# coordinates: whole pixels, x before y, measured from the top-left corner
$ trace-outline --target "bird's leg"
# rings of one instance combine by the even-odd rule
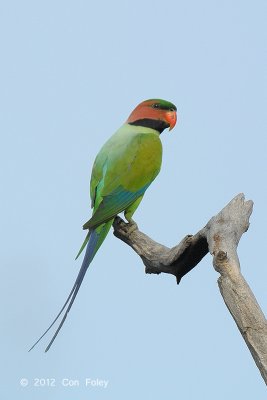
[[[133,221],[132,217],[135,211],[139,205],[143,197],[143,195],[138,198],[125,210],[124,214],[125,218],[128,222],[127,226],[127,230],[129,234],[138,229],[138,227],[134,220]]]
[[[141,196],[136,200],[125,210],[124,214],[125,218],[128,222],[127,226],[127,230],[128,234],[130,234],[134,231],[138,229],[138,227],[134,220],[133,221],[132,217],[135,211],[139,205],[143,197],[144,196]]]

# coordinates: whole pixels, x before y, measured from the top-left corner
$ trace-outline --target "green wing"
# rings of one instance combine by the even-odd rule
[[[143,195],[148,185],[135,192],[127,191],[121,186],[119,187],[110,194],[104,197],[102,201],[96,211],[88,222],[83,225],[83,229],[93,229],[101,224],[106,222],[115,217],[116,215],[125,210],[134,202],[141,196]]]

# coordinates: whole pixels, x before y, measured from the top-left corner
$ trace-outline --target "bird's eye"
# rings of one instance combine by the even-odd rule
[[[158,103],[154,103],[153,105],[152,103],[152,108],[159,108],[159,104]]]
[[[175,109],[171,107],[169,110],[169,111],[173,112],[174,110]]]

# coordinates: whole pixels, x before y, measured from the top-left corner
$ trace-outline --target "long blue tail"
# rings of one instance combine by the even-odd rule
[[[42,335],[34,344],[29,350],[30,351],[32,350],[53,326],[63,312],[66,307],[67,308],[59,325],[56,331],[48,345],[45,350],[46,353],[50,348],[58,334],[64,323],[76,297],[81,285],[88,268],[96,253],[106,236],[111,226],[112,220],[106,224],[91,231],[86,250],[84,258],[79,272],[74,284],[71,290],[67,299],[59,312],[53,321],[50,325]]]

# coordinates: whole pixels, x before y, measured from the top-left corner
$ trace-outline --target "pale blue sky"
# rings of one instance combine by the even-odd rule
[[[51,336],[46,337],[32,353],[26,351],[49,324],[64,301],[73,283],[80,265],[74,258],[84,237],[81,225],[90,217],[89,182],[92,163],[101,145],[124,121],[135,105],[147,98],[158,97],[173,101],[178,107],[179,122],[172,132],[163,134],[164,156],[162,172],[147,193],[135,217],[141,230],[162,243],[172,246],[188,233],[194,233],[238,193],[242,192],[256,203],[249,230],[243,237],[238,248],[243,272],[263,309],[267,311],[267,273],[264,251],[266,247],[266,170],[266,60],[266,1],[213,1],[209,0],[129,1],[10,1],[0,3],[0,30],[1,52],[0,75],[1,189],[1,265],[2,269],[1,314],[2,327],[1,358],[4,362],[1,383],[2,398],[9,399],[132,399],[138,398],[200,400],[235,398],[264,400],[266,396],[264,383],[219,293],[216,281],[218,274],[213,270],[210,255],[177,286],[173,277],[145,275],[141,261],[127,246],[110,234],[87,274],[85,281],[63,329],[49,352],[42,353]],[[85,387],[84,378],[109,380],[107,388]],[[34,387],[34,378],[55,378],[55,387]],[[72,388],[62,386],[61,378],[78,379],[81,386]],[[30,384],[23,389],[18,382],[26,377]]]

